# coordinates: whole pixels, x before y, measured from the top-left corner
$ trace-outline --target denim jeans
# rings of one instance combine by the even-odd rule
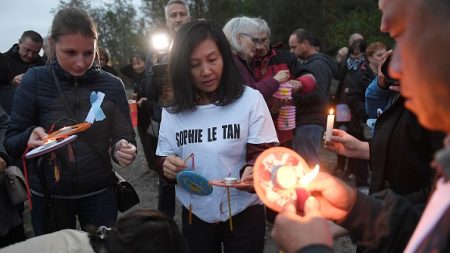
[[[296,152],[300,154],[310,167],[314,166],[320,162],[319,156],[319,152],[320,146],[322,142],[322,136],[325,129],[322,125],[314,124],[309,124],[305,125],[301,125],[296,127],[293,141],[293,147]]]
[[[92,225],[97,227],[102,225],[111,226],[115,224],[117,219],[117,202],[112,187],[106,190],[94,195],[78,199],[60,199],[64,204],[68,219],[67,223],[71,225],[66,229],[76,229],[76,218],[77,216],[83,230],[88,225]],[[43,197],[32,195],[32,201],[33,207],[31,213],[32,223],[35,235],[40,235],[45,234],[45,201]]]

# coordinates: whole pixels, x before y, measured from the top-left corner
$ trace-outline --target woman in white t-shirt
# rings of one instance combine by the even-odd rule
[[[231,214],[234,226],[232,232],[229,226],[229,213],[226,189],[221,187],[215,187],[210,195],[203,196],[191,194],[177,184],[176,195],[183,206],[182,217],[183,222],[182,230],[189,243],[190,252],[221,253],[223,248],[224,252],[263,252],[265,228],[264,207],[253,190],[253,164],[259,154],[265,149],[278,143],[274,126],[268,109],[261,93],[244,85],[242,78],[234,64],[228,42],[220,27],[208,21],[195,21],[185,25],[177,32],[171,52],[169,67],[169,75],[173,89],[173,103],[168,107],[163,109],[158,145],[156,154],[160,157],[159,169],[168,180],[176,184],[176,175],[182,170],[191,170],[209,180],[233,177],[249,182],[248,188],[230,189]],[[190,217],[188,208],[193,213]]]

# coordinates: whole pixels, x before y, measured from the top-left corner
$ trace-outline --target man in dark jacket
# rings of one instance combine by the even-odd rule
[[[148,129],[147,133],[141,132],[140,135],[143,146],[146,153],[146,158],[149,168],[154,170],[156,163],[156,149],[158,141],[159,124],[161,121],[161,107],[160,102],[165,98],[160,98],[162,91],[161,86],[163,85],[158,77],[166,70],[167,62],[167,52],[159,52],[155,50],[151,50],[148,54],[145,69],[145,75],[140,84],[137,93],[138,99],[141,99],[141,107],[150,113],[147,117],[148,121]],[[185,24],[191,20],[189,9],[189,5],[183,0],[169,0],[164,10],[165,12],[166,25],[170,32],[170,36],[174,37],[177,31]],[[158,192],[159,192],[158,203],[158,209],[172,218],[175,214],[175,190],[174,186],[170,184],[160,174]],[[142,140],[145,135],[147,140]],[[152,66],[159,65],[156,67]]]
[[[305,205],[305,217],[296,216],[293,206],[287,207],[285,212],[279,215],[274,226],[273,235],[280,247],[286,252],[331,252],[331,234],[323,217],[337,222],[352,233],[359,236],[359,241],[364,242],[376,252],[450,252],[450,246],[450,164],[450,147],[448,146],[436,154],[434,164],[437,174],[434,190],[422,215],[419,209],[408,200],[386,191],[381,201],[358,193],[341,181],[325,173],[321,173],[308,187],[315,197],[308,198]],[[440,130],[450,134],[450,99],[450,69],[449,60],[450,50],[448,46],[450,39],[447,32],[450,28],[450,2],[446,0],[398,0],[394,1],[380,0],[379,5],[383,13],[381,31],[388,32],[397,40],[397,46],[391,62],[390,73],[392,77],[400,79],[401,94],[405,99],[405,107],[417,114],[420,124],[431,130]],[[421,36],[417,37],[418,32]]]
[[[296,122],[297,126],[294,134],[293,147],[307,162],[311,167],[319,163],[319,150],[323,132],[325,131],[326,117],[328,112],[330,87],[333,76],[335,76],[337,69],[337,65],[335,61],[326,55],[318,52],[315,46],[316,37],[311,32],[305,29],[299,28],[292,33],[289,39],[289,45],[293,53],[303,61],[303,66],[304,72],[310,73],[315,77],[316,87],[314,91],[306,95],[301,95],[296,98]]]
[[[44,62],[39,54],[43,44],[43,39],[37,32],[29,30],[24,32],[19,40],[19,44],[14,44],[8,52],[1,54],[0,67],[0,102],[6,112],[10,114],[14,90],[20,83],[23,75],[30,67],[44,65]]]

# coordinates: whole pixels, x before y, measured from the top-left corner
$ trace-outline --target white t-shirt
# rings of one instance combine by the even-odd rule
[[[218,106],[213,104],[197,106],[194,110],[173,114],[163,109],[157,150],[156,155],[161,156],[175,155],[183,159],[194,153],[194,168],[192,168],[192,159],[187,162],[188,168],[209,180],[220,179],[229,176],[239,178],[239,173],[246,162],[246,143],[254,144],[269,143],[278,143],[275,128],[267,106],[260,92],[246,86],[243,94],[238,100],[226,106]],[[188,193],[178,185],[176,185],[176,196],[187,209],[191,204],[193,213],[202,220],[211,223],[228,220],[228,209],[226,189],[214,186],[213,192],[207,196],[200,196]],[[238,214],[249,206],[261,203],[256,194],[251,194],[230,187],[231,211],[232,215]]]

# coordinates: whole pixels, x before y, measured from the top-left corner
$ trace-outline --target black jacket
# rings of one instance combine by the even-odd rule
[[[18,44],[14,44],[7,52],[3,54],[0,67],[0,77],[1,75],[0,84],[1,86],[6,85],[10,85],[13,78],[18,75],[24,73],[30,68],[36,66],[41,66],[45,64],[41,56],[37,56],[37,58],[31,63],[27,63],[22,61],[19,54],[19,48]]]
[[[404,98],[400,97],[378,118],[375,127],[375,134],[373,139],[369,142],[370,146],[370,154],[371,158],[370,162],[372,173],[370,188],[371,193],[381,191],[388,188],[401,195],[409,195],[415,203],[420,202],[424,204],[427,198],[427,193],[430,189],[434,175],[434,171],[430,166],[434,153],[438,150],[442,148],[445,134],[441,132],[432,132],[422,127],[419,123],[416,116],[404,107]]]
[[[326,122],[326,117],[328,113],[328,106],[331,81],[337,72],[337,65],[335,61],[325,54],[317,53],[307,59],[301,66],[301,74],[310,73],[315,77],[317,85],[315,89],[311,93],[304,95],[299,95],[295,97],[296,103],[296,125],[314,124],[317,124],[325,126]]]
[[[101,107],[107,118],[101,121],[95,121],[89,129],[79,134],[77,139],[71,145],[74,157],[73,162],[69,159],[67,146],[56,150],[57,159],[53,161],[46,161],[43,166],[51,193],[57,195],[79,195],[94,192],[113,185],[114,180],[110,158],[110,148],[114,148],[116,142],[123,139],[135,144],[135,135],[131,125],[129,109],[123,84],[120,79],[93,66],[83,76],[75,78],[61,68],[55,60],[50,66],[56,73],[68,103],[75,115],[76,119],[69,119],[69,115],[65,109],[47,66],[32,68],[25,75],[20,86],[16,90],[10,124],[8,128],[5,144],[8,153],[18,159],[24,152],[31,133],[35,127],[40,126],[49,131],[52,127],[56,130],[62,127],[84,121],[91,107],[90,98],[90,93],[100,91],[106,94]],[[31,188],[36,191],[42,192],[36,171],[32,163],[29,163],[32,168],[30,175]],[[55,176],[55,162],[59,170],[61,179],[58,183]],[[103,157],[97,156],[95,150]]]
[[[14,89],[12,81],[15,76],[25,73],[31,67],[44,65],[44,62],[39,55],[32,63],[27,63],[22,61],[19,54],[18,50],[19,50],[18,44],[15,44],[10,50],[5,53],[0,54],[0,104],[8,115],[11,111]]]

